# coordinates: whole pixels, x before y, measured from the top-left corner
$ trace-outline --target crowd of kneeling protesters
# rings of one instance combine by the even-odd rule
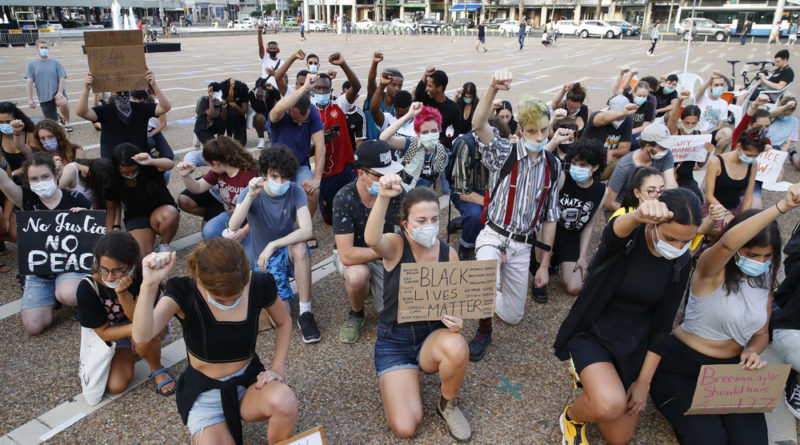
[[[595,423],[607,444],[629,443],[648,395],[673,427],[680,444],[767,444],[765,414],[687,415],[701,365],[737,364],[750,371],[767,365],[761,355],[770,342],[781,360],[800,371],[800,231],[796,226],[784,252],[777,220],[800,205],[800,184],[791,185],[777,204],[763,207],[756,158],[767,149],[786,150],[792,168],[798,167],[796,100],[786,95],[776,104],[758,90],[746,100],[740,120],[729,125],[720,74],[715,71],[698,91],[678,91],[676,75],[636,78],[636,71],[623,66],[604,107],[592,111],[580,83],[566,83],[549,104],[526,95],[514,105],[495,96],[511,88],[512,74],[505,69],[493,73],[482,95],[471,81],[447,98],[447,73],[429,66],[412,92],[402,90],[403,74],[393,68],[379,70],[384,54],[373,54],[363,103],[357,103],[362,84],[341,53],[331,54],[324,72],[319,56],[298,51],[281,61],[277,42],[264,43],[258,34],[262,74],[251,89],[238,78],[214,82],[197,102],[194,135],[202,147],[177,162],[163,132],[170,103],[148,71],[148,91],[114,92],[88,107],[94,77],[87,73],[75,113],[99,125],[101,157],[89,159],[58,122],[46,119],[35,124],[11,102],[0,103],[0,126],[5,167],[0,173],[3,207],[0,240],[16,242],[15,211],[105,209],[107,233],[95,244],[92,273],[23,276],[22,323],[32,336],[51,325],[55,306],[75,306],[79,323],[116,347],[105,388],[119,394],[131,383],[137,354],[148,362],[159,395],[175,394],[179,412],[195,443],[242,443],[241,421],[269,421],[267,440],[272,444],[295,434],[299,401],[284,380],[292,332],[291,308],[297,298],[299,332],[304,343],[320,342],[321,334],[313,313],[310,250],[316,248],[315,212],[334,230],[335,262],[350,303],[338,336],[342,343],[358,342],[369,300],[379,315],[374,363],[387,423],[398,438],[412,437],[424,415],[419,381],[421,373],[438,373],[442,391],[437,408],[455,441],[470,441],[473,429],[457,402],[469,361],[479,362],[491,348],[493,317],[482,319],[469,341],[462,334],[463,320],[450,314],[437,321],[398,323],[398,295],[402,263],[498,260],[495,317],[513,326],[523,320],[527,297],[546,304],[551,273],[558,275],[566,293],[577,298],[555,337],[554,350],[584,391],[564,409],[559,421],[565,444],[587,444],[585,423]],[[202,242],[188,255],[185,275],[173,276],[176,254],[169,245],[177,234],[181,210],[202,218]],[[177,382],[161,364],[161,345],[172,317],[179,319],[190,362]],[[712,134],[705,162],[673,160],[674,136]],[[777,72],[761,80],[765,90],[782,89],[794,78],[784,49],[775,55]],[[262,363],[255,351],[258,334],[268,324],[276,329],[271,362]],[[785,389],[785,406],[800,419],[800,374],[792,371]],[[439,195],[447,193],[459,216],[442,224]],[[457,250],[438,238],[442,231],[460,232]],[[257,157],[245,149],[248,128],[256,129]],[[176,198],[169,190],[170,173],[186,186]],[[338,68],[347,79],[338,96],[332,90]],[[289,86],[288,71],[298,61],[305,64]],[[782,262],[786,279],[777,280]]]

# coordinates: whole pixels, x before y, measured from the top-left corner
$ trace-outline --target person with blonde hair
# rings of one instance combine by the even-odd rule
[[[542,101],[526,96],[517,106],[520,136],[518,143],[503,138],[488,123],[491,106],[498,91],[510,89],[512,78],[510,71],[500,70],[493,74],[486,92],[476,108],[472,124],[478,136],[478,147],[484,164],[490,171],[490,189],[484,198],[485,207],[483,217],[486,225],[476,239],[476,260],[497,260],[498,266],[495,312],[504,322],[517,325],[523,317],[528,285],[528,272],[533,246],[540,266],[535,272],[534,287],[544,288],[549,280],[548,270],[557,222],[560,215],[558,204],[559,189],[558,178],[562,166],[557,156],[545,149],[550,117],[548,106]],[[481,360],[491,339],[492,318],[480,319],[476,335],[469,343],[470,360]]]

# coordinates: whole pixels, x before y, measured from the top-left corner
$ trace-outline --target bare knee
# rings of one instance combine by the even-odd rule
[[[289,245],[289,253],[294,264],[303,263],[308,261],[308,255],[307,246],[305,242],[300,242]]]
[[[43,308],[38,308],[23,310],[21,317],[24,329],[31,335],[37,335],[41,333],[52,324],[53,318],[52,307],[45,307]]]
[[[573,282],[567,282],[566,285],[566,292],[571,296],[577,296],[580,292],[582,289],[582,284],[583,283],[571,281]]]
[[[296,418],[298,409],[296,397],[293,391],[286,384],[281,384],[280,387],[276,387],[268,399],[269,411],[273,416],[292,419]]]
[[[592,412],[596,417],[598,422],[610,422],[618,419],[625,411],[627,401],[624,394],[619,394],[603,393],[605,394],[596,395],[590,399]]]
[[[110,374],[108,378],[107,387],[108,391],[112,394],[120,394],[126,390],[130,383],[132,379],[133,375],[120,375],[123,373],[118,373],[116,374]]]
[[[453,335],[448,335],[442,339],[442,349],[449,360],[455,363],[465,363],[468,361],[469,353],[469,349],[465,339],[462,335],[455,333],[450,333]]]
[[[355,265],[353,266],[349,266],[344,269],[343,274],[346,286],[353,288],[360,288],[365,286],[369,283],[370,277],[370,271],[366,266],[360,265]]]
[[[397,437],[403,439],[412,437],[415,433],[416,427],[421,421],[411,416],[405,415],[401,418],[389,419],[390,426],[393,432]]]

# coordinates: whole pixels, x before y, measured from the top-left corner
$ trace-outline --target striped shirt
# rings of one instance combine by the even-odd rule
[[[504,224],[506,210],[508,205],[507,200],[510,191],[511,173],[504,178],[487,206],[486,218],[509,232],[525,235],[540,229],[540,221],[534,221],[539,201],[543,196],[546,162],[546,155],[543,151],[534,161],[526,149],[515,150],[517,144],[499,136],[498,131],[494,128],[494,139],[488,144],[484,144],[477,138],[478,148],[481,153],[483,163],[491,173],[489,183],[492,189],[496,183],[502,167],[508,157],[516,154],[518,158],[518,175],[512,215],[508,225]],[[550,186],[548,199],[541,211],[544,215],[543,222],[557,222],[560,217],[558,202],[559,190],[558,181],[554,181]],[[560,161],[556,158],[556,171],[560,171]]]

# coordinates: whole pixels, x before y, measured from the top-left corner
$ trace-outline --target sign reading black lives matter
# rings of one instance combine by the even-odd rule
[[[90,272],[93,260],[93,247],[97,240],[106,233],[105,222],[105,211],[85,211],[71,212],[67,210],[55,210],[51,211],[25,211],[17,213],[17,228],[19,259],[19,272],[24,275],[29,274],[45,275],[69,272]]]
[[[466,319],[477,319],[491,317],[493,313],[496,291],[497,260],[486,260],[482,261],[471,261],[428,263],[404,263],[400,265],[401,269],[398,300],[398,323],[431,320],[441,320],[444,315],[450,315]]]

